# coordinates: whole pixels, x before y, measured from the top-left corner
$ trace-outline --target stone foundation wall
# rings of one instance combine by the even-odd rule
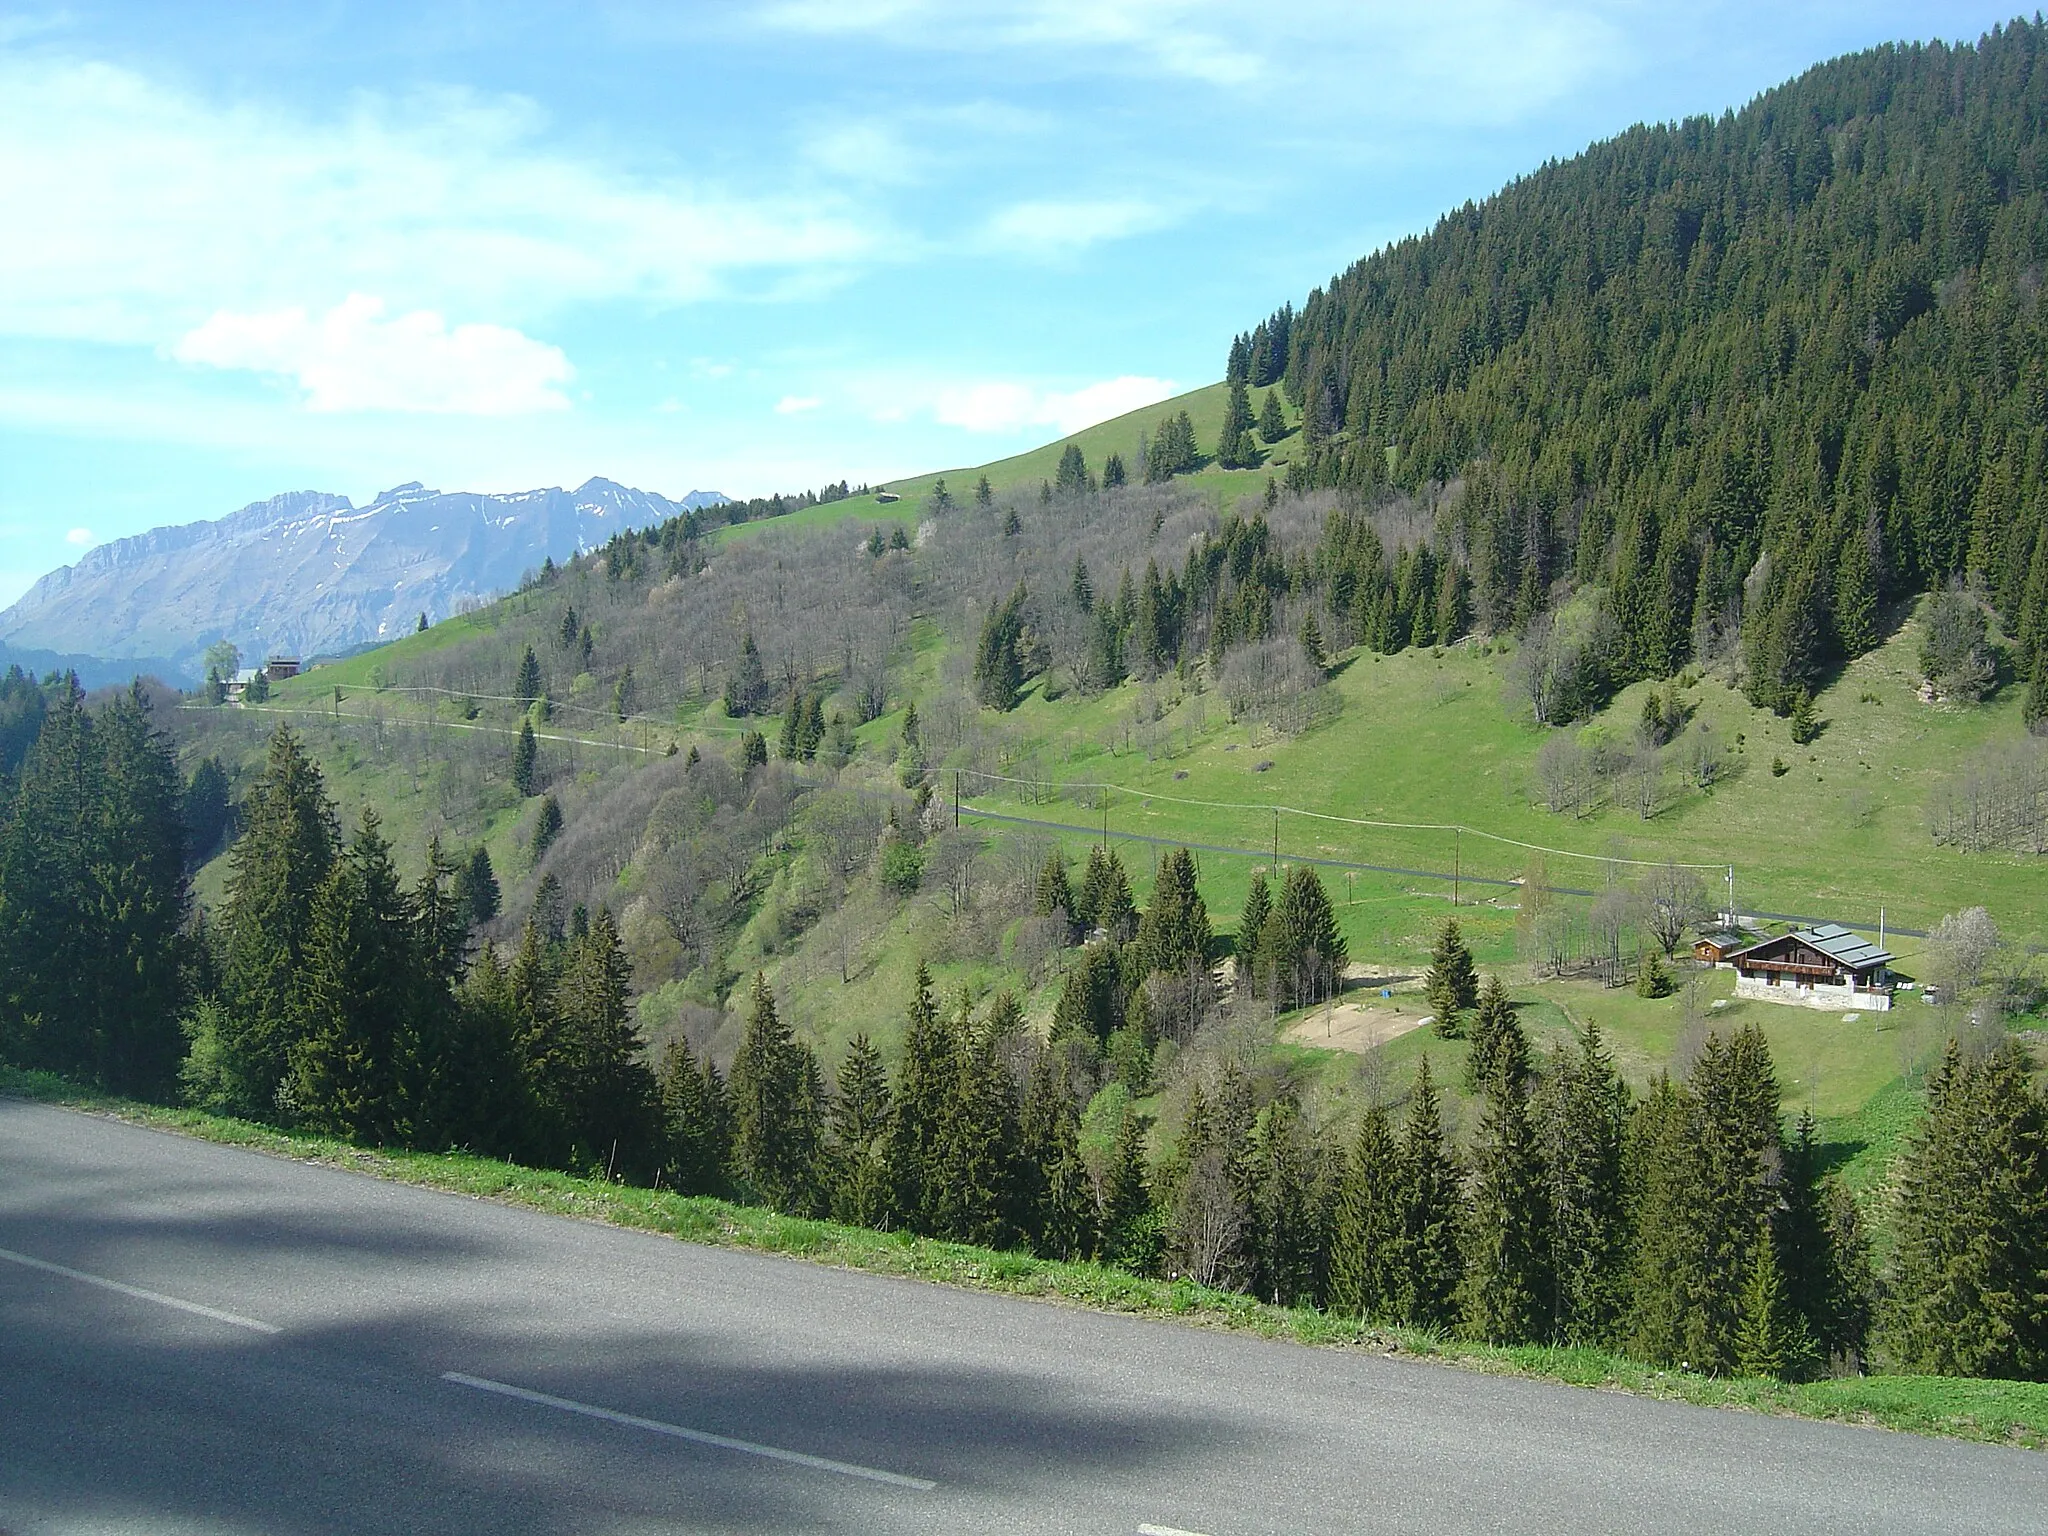
[[[1818,985],[1808,988],[1773,985],[1756,977],[1738,976],[1734,992],[1736,997],[1830,1011],[1890,1011],[1893,998],[1884,993],[1839,986]]]

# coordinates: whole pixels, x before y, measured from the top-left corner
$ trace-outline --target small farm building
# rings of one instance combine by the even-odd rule
[[[1721,966],[1727,963],[1730,955],[1758,942],[1759,935],[1751,930],[1734,926],[1723,926],[1701,932],[1694,941],[1693,954],[1696,961],[1702,964]]]
[[[1833,923],[1755,942],[1726,956],[1737,972],[1736,996],[1825,1009],[1884,1011],[1891,1007],[1893,987],[1889,965],[1894,956],[1861,935]]]

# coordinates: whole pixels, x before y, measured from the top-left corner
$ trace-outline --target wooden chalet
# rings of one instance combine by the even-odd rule
[[[1889,965],[1895,956],[1864,937],[1836,924],[1825,925],[1755,942],[1726,955],[1737,974],[1736,996],[1827,1009],[1889,1010],[1893,988]]]
[[[1727,964],[1731,955],[1758,942],[1760,936],[1754,931],[1736,926],[1723,926],[1701,932],[1696,938],[1693,948],[1694,959],[1703,965],[1720,966]]]

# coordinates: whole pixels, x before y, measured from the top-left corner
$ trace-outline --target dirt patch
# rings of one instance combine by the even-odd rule
[[[1289,1025],[1285,1036],[1296,1043],[1327,1049],[1339,1049],[1363,1054],[1428,1023],[1430,1015],[1421,997],[1344,1003],[1318,1009]]]

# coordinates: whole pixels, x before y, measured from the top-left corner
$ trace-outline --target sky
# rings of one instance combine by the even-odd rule
[[[1724,110],[1830,56],[1898,38],[1972,39],[2011,11],[1998,4],[1439,0],[1427,5],[1311,0],[756,0],[720,3],[93,4],[15,8],[0,0],[0,604],[95,544],[305,488],[368,498],[405,480],[449,490],[509,491],[606,477],[665,493],[761,494],[986,462],[1220,377],[1230,337],[1377,247],[1630,124]]]

